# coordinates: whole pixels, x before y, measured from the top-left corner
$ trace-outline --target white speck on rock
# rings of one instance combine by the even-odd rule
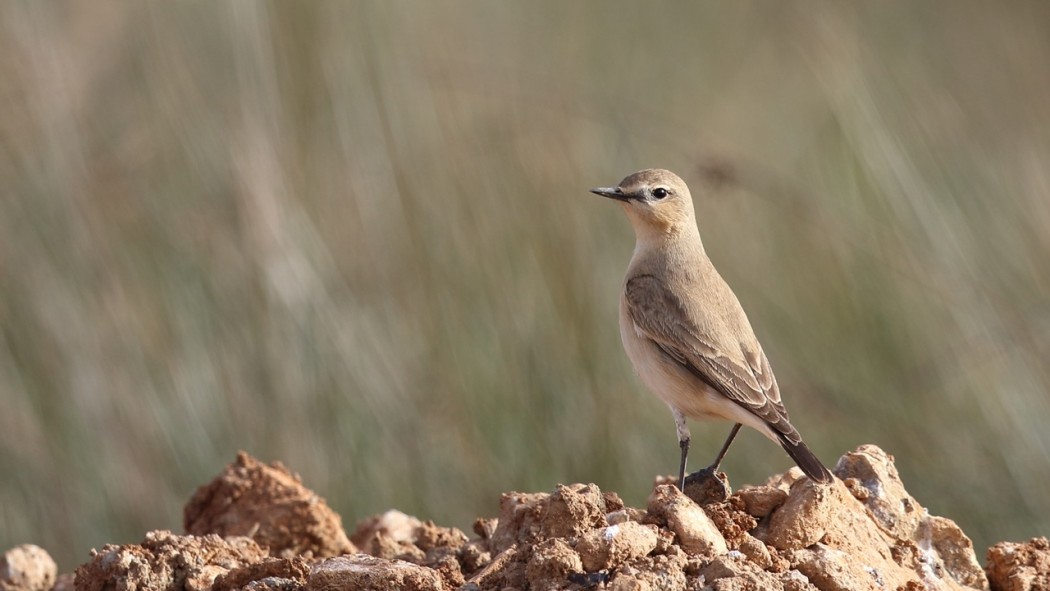
[[[884,494],[884,489],[882,484],[880,480],[876,479],[871,479],[863,482],[863,486],[870,491],[871,495],[877,498],[881,498]]]
[[[877,585],[881,588],[885,587],[885,583],[877,569],[870,566],[863,566],[864,570],[870,575],[871,575]]]

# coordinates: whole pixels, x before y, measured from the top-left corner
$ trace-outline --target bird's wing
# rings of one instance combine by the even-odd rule
[[[751,348],[737,338],[727,342],[718,342],[693,321],[685,305],[664,283],[652,275],[639,275],[628,280],[625,289],[625,298],[629,315],[637,330],[656,344],[662,351],[719,392],[764,420],[777,431],[787,434],[796,431],[790,426],[769,362],[756,341]]]

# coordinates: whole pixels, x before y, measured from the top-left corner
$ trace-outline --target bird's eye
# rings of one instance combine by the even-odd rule
[[[663,199],[669,194],[668,190],[662,187],[660,187],[653,190],[652,194],[654,198],[659,199]]]

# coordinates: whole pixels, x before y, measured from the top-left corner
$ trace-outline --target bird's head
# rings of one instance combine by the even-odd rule
[[[672,172],[661,169],[646,169],[634,173],[623,179],[616,187],[598,188],[590,189],[593,193],[619,201],[633,226],[639,240],[678,235],[686,231],[695,231],[696,226],[692,200],[688,187],[682,179]]]

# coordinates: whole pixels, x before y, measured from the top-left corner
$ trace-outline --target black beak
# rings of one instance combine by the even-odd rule
[[[628,201],[630,197],[624,193],[619,187],[614,187],[610,188],[594,188],[590,189],[590,192],[602,196],[624,202]]]

